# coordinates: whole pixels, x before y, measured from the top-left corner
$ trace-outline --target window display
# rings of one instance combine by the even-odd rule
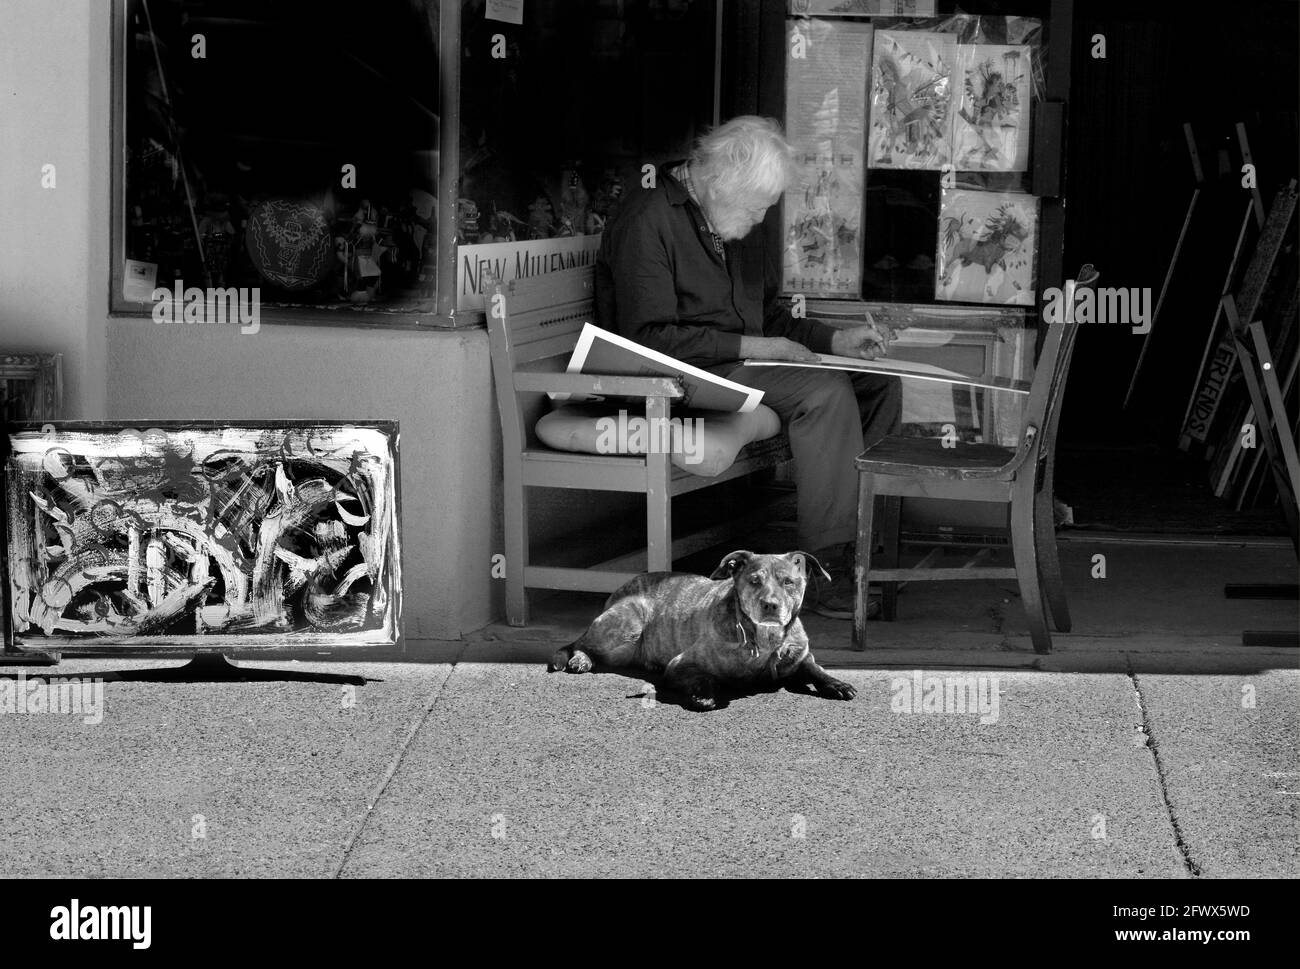
[[[956,78],[961,79],[956,96],[961,100],[953,115],[953,159],[956,170],[1025,171],[1028,163],[1029,142],[1031,49],[1028,45],[981,45],[963,45],[958,51]]]
[[[788,23],[788,46],[806,42],[805,56],[790,58],[787,79],[786,136],[794,146],[799,176],[785,195],[783,209],[783,286],[786,291],[815,295],[858,295],[861,288],[861,217],[863,196],[865,95],[872,29],[868,22],[813,20]]]
[[[871,166],[881,168],[940,169],[952,161],[951,128],[951,80],[956,58],[956,40],[953,34],[924,31],[889,31],[876,31],[873,59],[869,158]]]
[[[439,120],[439,0],[372,0],[361,9],[340,0],[279,0],[272,4],[235,0],[125,0],[121,90],[124,173],[118,188],[121,208],[113,297],[115,310],[145,310],[154,287],[257,288],[262,305],[428,312],[434,306]]]
[[[1031,196],[1014,193],[983,192],[957,189],[942,192],[935,298],[941,300],[1026,305],[1033,305],[1037,239],[1038,200]]]

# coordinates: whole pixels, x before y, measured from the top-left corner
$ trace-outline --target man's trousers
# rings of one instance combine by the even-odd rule
[[[799,548],[809,552],[855,541],[858,485],[854,459],[867,447],[900,429],[902,395],[900,378],[875,374],[781,366],[749,367],[739,364],[730,369],[715,368],[722,377],[764,392],[762,403],[778,413],[790,439],[797,493]]]

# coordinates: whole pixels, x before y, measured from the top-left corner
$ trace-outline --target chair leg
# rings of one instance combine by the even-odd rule
[[[672,571],[671,497],[670,486],[672,468],[669,455],[661,448],[657,454],[652,446],[646,456],[647,572]],[[666,398],[647,398],[648,427],[653,428],[667,425],[668,406]],[[656,440],[653,431],[650,440]]]
[[[1056,630],[1067,633],[1071,628],[1071,620],[1064,588],[1057,544],[1052,494],[1047,488],[1039,490],[1035,498],[1035,533],[1041,577],[1053,624]]]
[[[1022,485],[1014,488],[1010,517],[1013,556],[1022,602],[1035,651],[1039,653],[1051,653],[1051,642],[1040,584],[1037,555],[1034,498]]]
[[[528,621],[528,606],[525,582],[525,570],[528,564],[528,489],[522,485],[518,475],[506,472],[503,484],[504,504],[504,529],[506,568],[506,610],[508,623],[512,626],[526,626]]]
[[[854,574],[854,611],[852,645],[854,649],[863,650],[867,647],[867,621],[869,602],[869,579],[873,545],[873,522],[875,502],[874,485],[874,476],[867,473],[859,473],[858,519]]]
[[[883,547],[883,567],[896,569],[901,567],[901,544],[900,539],[901,497],[894,495],[884,496],[882,511],[881,531]],[[881,617],[882,621],[895,621],[897,612],[898,581],[882,582]]]

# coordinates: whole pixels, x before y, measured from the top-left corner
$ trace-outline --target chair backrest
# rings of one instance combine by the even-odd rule
[[[1078,278],[1067,283],[1064,302],[1066,308],[1063,320],[1049,322],[1046,339],[1037,363],[1023,420],[1026,429],[1031,423],[1037,430],[1037,435],[1033,442],[1034,454],[1051,461],[1062,403],[1078,328],[1073,316],[1074,300],[1078,292],[1094,287],[1099,275],[1090,263],[1079,270]]]
[[[546,395],[515,391],[513,375],[519,369],[562,372],[586,322],[596,323],[594,304],[594,267],[587,266],[518,279],[488,287],[486,311],[495,388],[503,435],[503,446],[507,452],[536,444],[533,428],[546,409]]]

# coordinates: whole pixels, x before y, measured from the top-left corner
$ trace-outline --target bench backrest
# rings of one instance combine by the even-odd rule
[[[596,322],[594,303],[594,267],[587,266],[499,283],[488,288],[486,310],[494,380],[503,436],[503,445],[507,454],[537,445],[533,428],[548,406],[546,394],[515,392],[513,374],[520,369],[563,372],[584,324]]]

